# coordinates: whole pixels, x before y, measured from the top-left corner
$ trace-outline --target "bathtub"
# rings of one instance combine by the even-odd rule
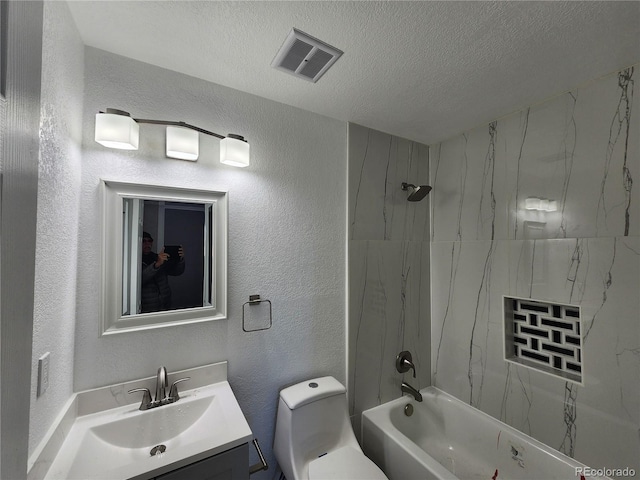
[[[462,479],[503,480],[580,479],[586,467],[578,462],[434,387],[429,387],[421,390],[424,402],[418,403],[411,397],[406,396],[362,412],[362,446],[365,454],[375,462],[391,480]],[[407,405],[413,406],[413,414],[407,417],[404,412]],[[608,477],[593,477],[594,471],[587,469],[589,480]]]

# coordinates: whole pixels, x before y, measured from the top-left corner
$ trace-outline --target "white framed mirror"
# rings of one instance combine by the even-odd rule
[[[182,324],[225,319],[227,304],[227,229],[228,209],[227,192],[223,190],[199,190],[166,186],[126,183],[102,179],[101,186],[103,199],[102,292],[102,315],[100,335],[106,335]]]

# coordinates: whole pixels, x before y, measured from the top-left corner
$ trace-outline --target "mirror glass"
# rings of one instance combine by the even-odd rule
[[[102,334],[112,333],[226,318],[226,246],[227,210],[226,191],[207,191],[103,181],[105,206],[104,215],[104,300]]]
[[[212,278],[210,274],[211,255],[211,225],[212,203],[172,202],[134,198],[123,198],[123,303],[122,314],[127,315],[208,306],[212,305]]]

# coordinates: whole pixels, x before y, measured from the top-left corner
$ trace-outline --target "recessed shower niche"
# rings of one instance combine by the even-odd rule
[[[576,306],[552,303],[536,300],[504,296],[504,352],[506,361],[519,364],[575,383],[583,384],[583,365],[580,308]]]

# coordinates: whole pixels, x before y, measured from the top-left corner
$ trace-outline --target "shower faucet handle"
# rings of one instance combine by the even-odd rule
[[[416,373],[415,366],[412,361],[412,354],[408,351],[402,351],[397,355],[396,360],[396,370],[400,373],[406,373],[411,369],[413,372],[413,378],[416,378]]]

